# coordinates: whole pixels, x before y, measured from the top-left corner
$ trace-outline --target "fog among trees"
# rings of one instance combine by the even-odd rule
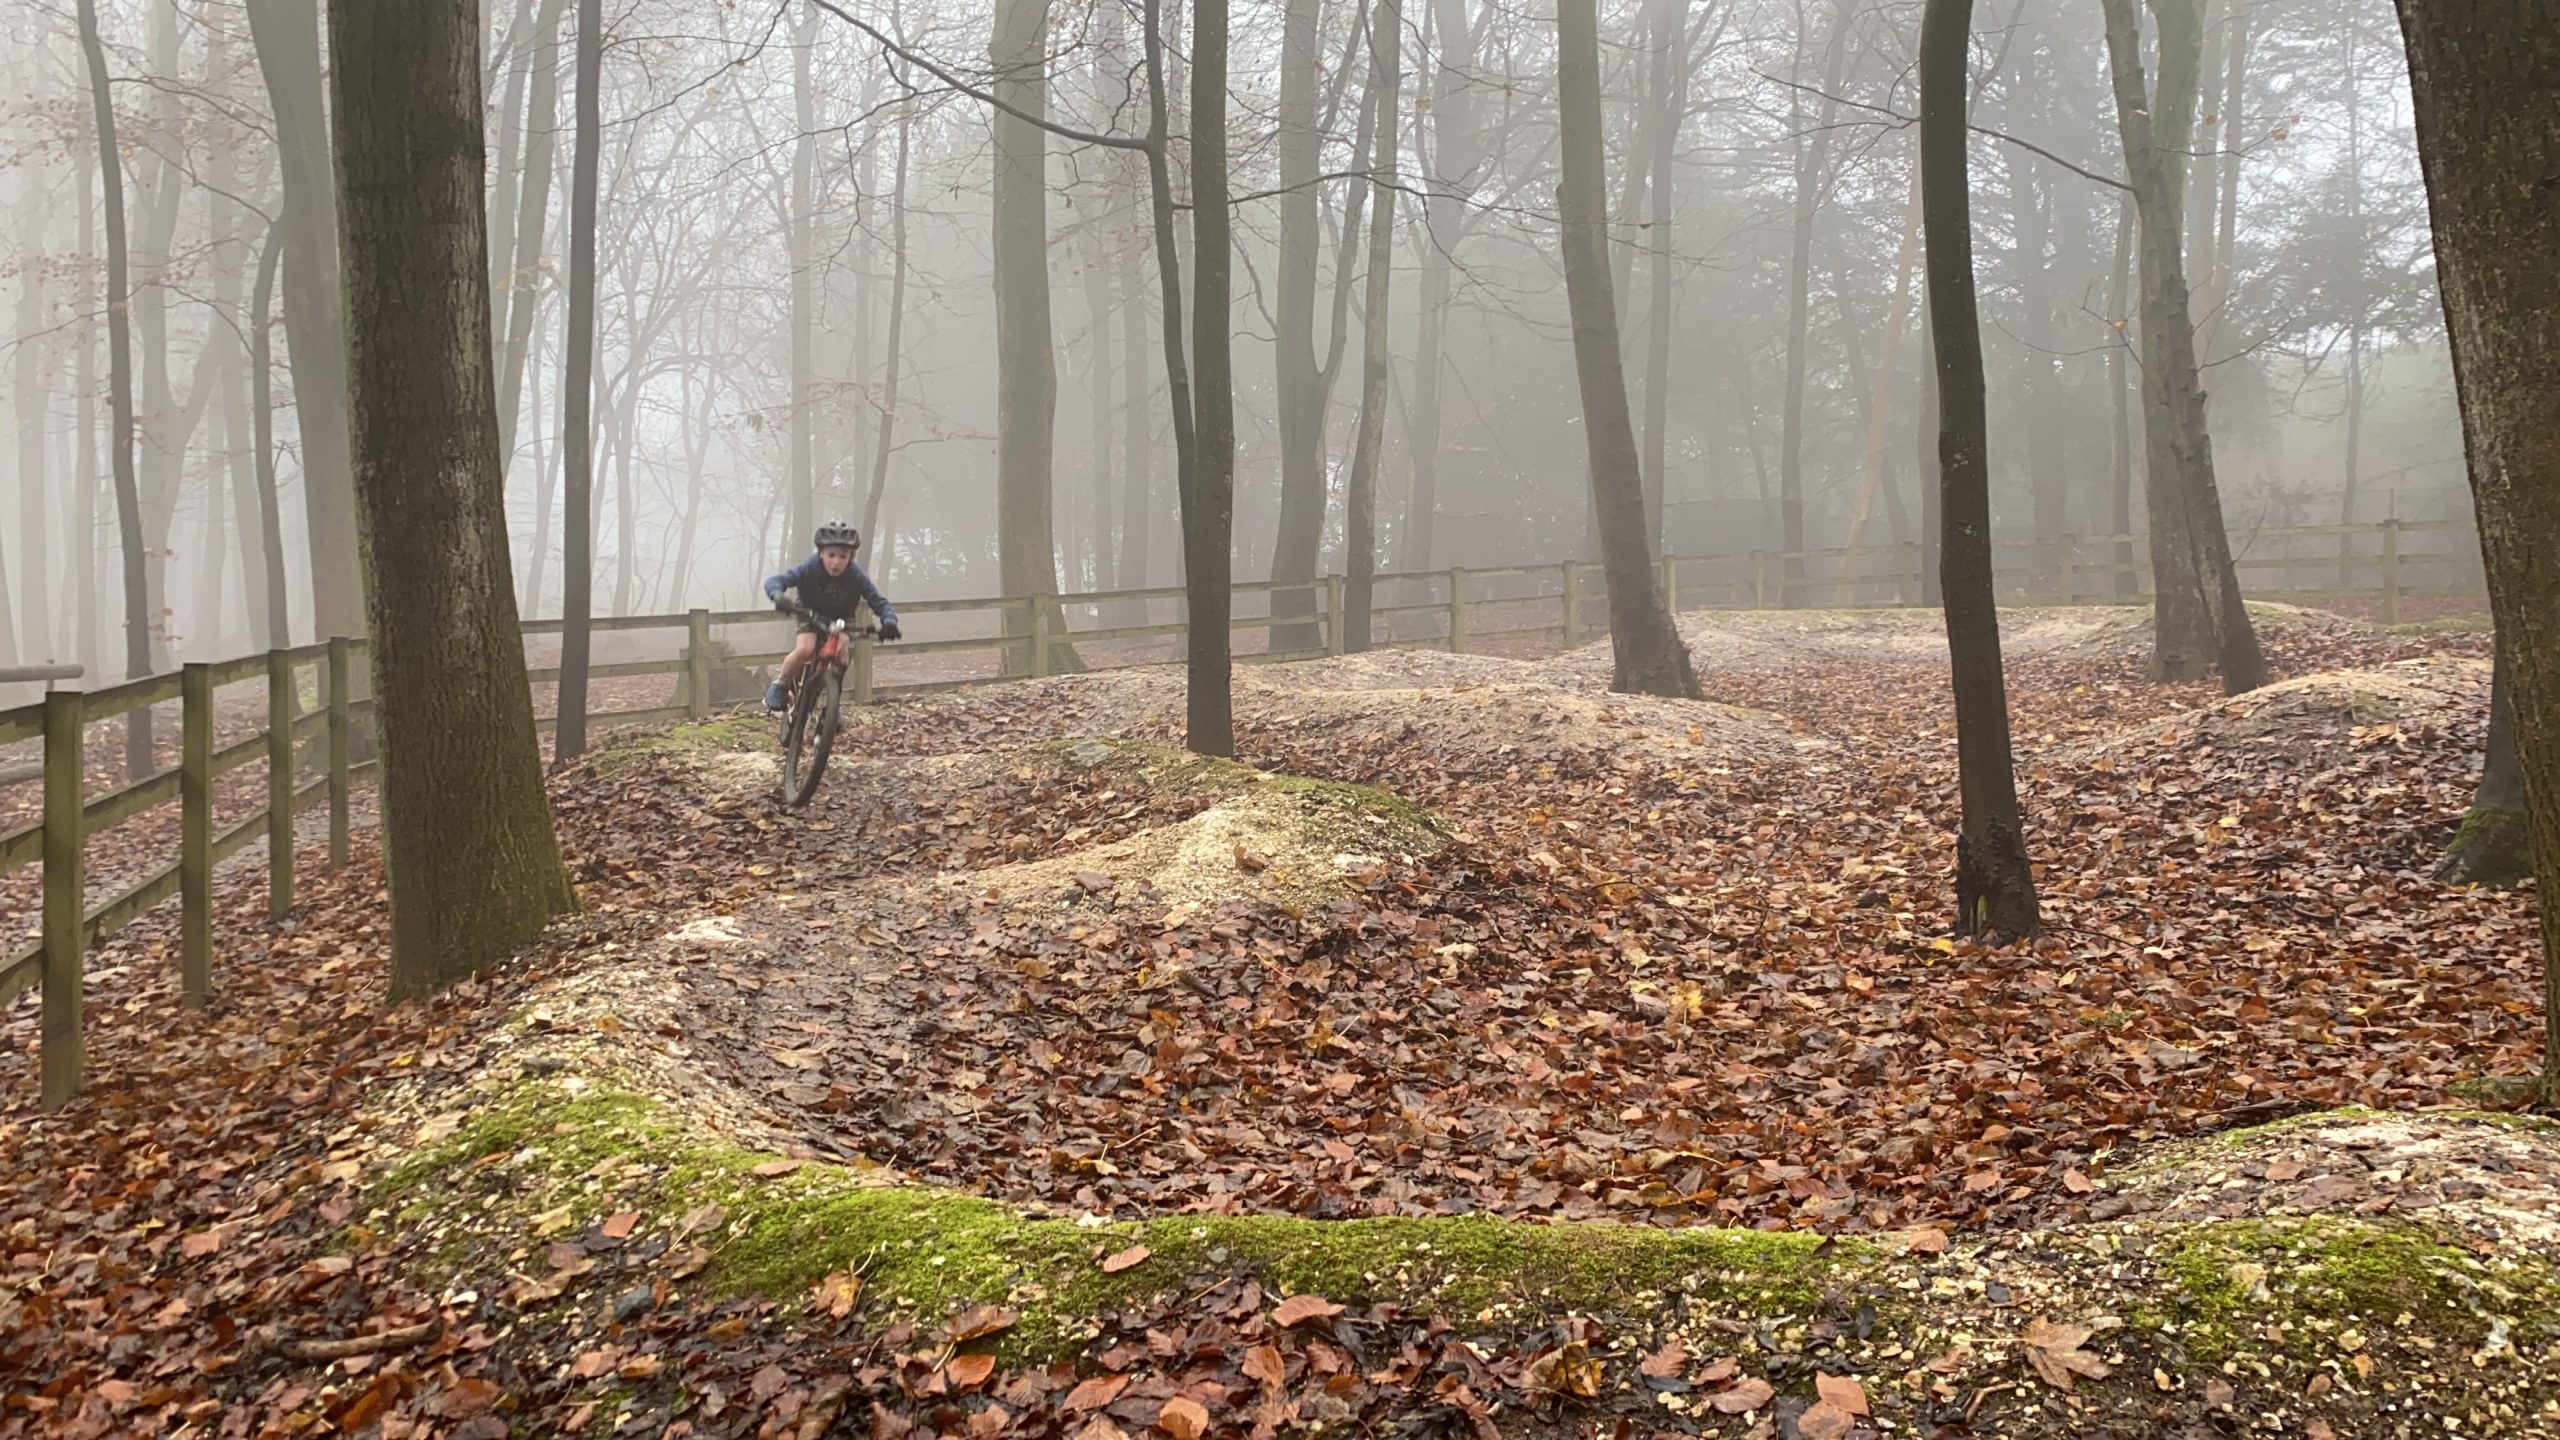
[[[595,615],[741,607],[828,515],[863,528],[865,564],[900,600],[1175,585],[1183,570],[1150,164],[1144,9],[1053,0],[869,0],[758,6],[491,0],[482,29],[493,351],[515,584],[527,618],[562,614],[574,512],[589,526]],[[0,648],[124,674],[128,571],[141,588],[150,666],[360,630],[321,23],[311,1],[43,0],[5,21],[6,224],[0,227],[11,346]],[[1226,151],[1214,177],[1195,151],[1192,7],[1162,6],[1166,171],[1181,285],[1196,280],[1193,195],[1223,190],[1235,244],[1221,319],[1232,332],[1234,574],[1246,580],[1602,558],[1567,293],[1556,15],[1468,0],[1266,0],[1228,16]],[[1920,540],[1935,508],[1916,178],[1918,4],[1598,4],[1600,179],[1617,341],[1652,547],[1687,556]],[[2188,139],[2163,142],[2220,507],[2235,553],[2263,526],[2469,514],[2398,28],[2384,1],[2214,0],[2201,6]],[[2045,540],[2146,530],[2142,240],[2100,0],[1985,0],[1972,18],[1970,167],[1995,533]],[[593,167],[593,355],[578,357],[577,174]],[[2147,82],[2175,87],[2156,11],[2120,6]],[[577,135],[585,18],[596,20],[593,151]],[[123,377],[133,413],[128,482],[110,396]]]

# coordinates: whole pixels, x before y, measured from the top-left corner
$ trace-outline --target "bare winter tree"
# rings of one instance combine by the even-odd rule
[[[1928,301],[1939,397],[1938,452],[1943,495],[1941,569],[1957,728],[1961,814],[1956,881],[1958,932],[2011,940],[2038,933],[2040,920],[2018,803],[1993,578],[1985,385],[1975,287],[1968,167],[1968,66],[1972,0],[1929,0],[1923,18],[1919,59],[1921,102],[1920,158]]]
[[[2160,18],[2160,77],[2155,91],[2145,84],[2135,0],[2103,0],[2118,122],[2135,204],[2142,290],[2141,336],[2148,472],[2146,490],[2155,599],[2155,671],[2162,679],[2193,680],[2218,661],[2225,691],[2235,695],[2267,683],[2266,666],[2240,590],[2216,480],[2182,248],[2182,199],[2186,183],[2185,154],[2194,133],[2201,50],[2203,0],[2162,0],[2153,7]]]
[[[2399,1],[2415,117],[2484,559],[2502,658],[2506,659],[2523,803],[2539,894],[2545,990],[2543,1103],[2560,1105],[2560,903],[2560,740],[2560,208],[2553,204],[2552,177],[2560,172],[2560,0],[2536,0],[2494,9]]]
[[[600,104],[602,36],[600,0],[578,0],[571,206],[570,300],[562,391],[563,415],[562,439],[564,507],[563,622],[554,740],[555,762],[566,762],[584,753],[593,596],[593,404],[596,327],[596,213],[601,140]]]
[[[1697,699],[1702,695],[1689,656],[1657,583],[1651,535],[1647,532],[1641,465],[1629,410],[1610,267],[1601,122],[1598,25],[1594,0],[1563,0],[1558,9],[1558,85],[1562,141],[1561,213],[1564,261],[1593,497],[1600,529],[1615,661],[1614,690]]]
[[[81,0],[78,11],[81,42],[89,77],[104,204],[104,221],[111,441],[123,581],[126,674],[130,679],[149,675],[152,664],[152,630],[141,507],[134,452],[135,436],[128,252],[123,168],[96,0]],[[140,780],[153,770],[151,708],[138,707],[128,713],[126,765],[130,778]]]
[[[349,323],[346,340],[356,474],[369,560],[391,931],[391,993],[415,996],[503,960],[576,904],[547,809],[509,560],[491,347],[476,0],[425,0],[399,5],[330,0],[332,116],[342,197],[339,231]]]

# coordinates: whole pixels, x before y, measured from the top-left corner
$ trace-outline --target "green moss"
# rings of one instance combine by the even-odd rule
[[[887,1184],[844,1167],[811,1163],[784,1177],[755,1179],[752,1167],[773,1158],[699,1140],[651,1102],[625,1094],[579,1094],[539,1081],[521,1083],[445,1139],[434,1142],[374,1184],[368,1202],[418,1222],[435,1217],[459,1234],[438,1262],[456,1269],[470,1263],[472,1247],[512,1249],[543,1233],[582,1230],[616,1208],[641,1211],[643,1234],[712,1202],[727,1209],[700,1283],[719,1295],[758,1293],[790,1301],[827,1273],[854,1269],[880,1312],[929,1320],[970,1303],[1007,1303],[1023,1313],[1009,1343],[1019,1354],[1046,1356],[1074,1348],[1101,1315],[1229,1275],[1253,1275],[1275,1293],[1314,1293],[1343,1304],[1390,1300],[1488,1324],[1515,1308],[1623,1312],[1675,1290],[1758,1314],[1814,1306],[1827,1288],[1875,1261],[1871,1248],[1799,1234],[1523,1223],[1481,1216],[1323,1221],[1284,1217],[1181,1216],[1100,1226],[1027,1216],[1001,1204],[944,1191]],[[1102,1272],[1099,1258],[1143,1244],[1149,1257],[1116,1275]]]
[[[2181,1229],[2155,1257],[2173,1286],[2164,1306],[2146,1307],[2132,1318],[2154,1329],[2174,1323],[2185,1348],[2198,1359],[2215,1360],[2281,1335],[2315,1348],[2346,1329],[2399,1328],[2406,1317],[2438,1341],[2477,1342],[2501,1319],[2545,1311],[2560,1289],[2548,1260],[2520,1255],[2486,1263],[2420,1225],[2319,1216],[2213,1222]]]
[[[2492,616],[2482,613],[2440,617],[2432,620],[2391,624],[2382,627],[2388,634],[2420,636],[2458,634],[2488,634],[2494,631]]]
[[[610,741],[591,750],[588,762],[596,774],[608,775],[648,756],[703,752],[750,752],[774,750],[776,741],[773,723],[762,714],[744,714],[650,730],[617,731]]]
[[[1354,812],[1380,814],[1396,822],[1439,836],[1447,834],[1443,826],[1430,812],[1383,789],[1369,785],[1313,779],[1299,776],[1270,774],[1262,777],[1262,785],[1284,794],[1308,796]]]
[[[2217,1133],[2213,1138],[2218,1145],[2239,1149],[2260,1140],[2319,1125],[2385,1118],[2383,1112],[2360,1106],[2349,1105],[2325,1110],[2320,1110],[2284,1117],[2257,1125],[2239,1127]]]
[[[2533,874],[2530,836],[2523,810],[2476,806],[2467,812],[2436,872],[2436,878],[2447,883],[2470,884],[2501,888],[2517,884]]]

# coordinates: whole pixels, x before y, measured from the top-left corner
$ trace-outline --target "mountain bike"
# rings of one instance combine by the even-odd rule
[[[874,625],[854,626],[841,619],[823,619],[804,607],[784,601],[786,610],[822,628],[819,648],[786,695],[782,724],[782,797],[789,807],[804,806],[816,793],[834,742],[842,727],[842,688],[851,657],[852,640],[877,638],[878,630]]]

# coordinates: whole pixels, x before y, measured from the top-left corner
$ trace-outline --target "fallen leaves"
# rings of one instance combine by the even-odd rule
[[[1344,1307],[1321,1297],[1301,1294],[1288,1297],[1279,1304],[1273,1315],[1274,1321],[1285,1328],[1294,1328],[1342,1314]]]
[[[1709,1397],[1708,1403],[1719,1413],[1735,1415],[1748,1413],[1766,1406],[1775,1397],[1775,1390],[1769,1383],[1756,1377],[1746,1377],[1731,1387]]]
[[[1152,1252],[1145,1245],[1135,1245],[1105,1257],[1100,1263],[1101,1270],[1107,1274],[1118,1274],[1134,1268],[1147,1260]]]
[[[2063,1324],[2039,1316],[2021,1337],[2022,1350],[2036,1374],[2051,1386],[2067,1392],[2073,1389],[2075,1377],[2102,1381],[2113,1372],[2104,1359],[2082,1348],[2090,1338],[2120,1323],[2111,1317],[2100,1317],[2083,1324]]]

